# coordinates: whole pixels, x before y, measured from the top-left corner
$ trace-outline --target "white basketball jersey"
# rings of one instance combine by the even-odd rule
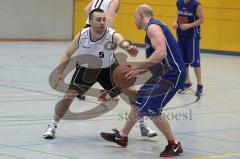
[[[94,0],[94,2],[93,3],[90,11],[91,11],[96,8],[98,8],[102,9],[105,13],[107,15],[108,8],[112,0]],[[87,24],[89,24],[89,18],[88,16],[86,23]]]
[[[78,60],[78,64],[83,67],[92,68],[105,68],[110,67],[114,62],[115,64],[116,60],[114,56],[114,50],[110,48],[112,45],[113,35],[116,31],[108,27],[106,27],[105,33],[102,38],[96,41],[92,41],[90,37],[90,27],[87,28],[83,29],[80,34],[79,42],[79,47],[77,51]]]

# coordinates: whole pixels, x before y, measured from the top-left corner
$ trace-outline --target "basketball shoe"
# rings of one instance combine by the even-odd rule
[[[183,153],[183,148],[182,150],[181,143],[179,142],[176,143],[178,144],[169,144],[166,146],[164,151],[160,153],[160,157],[173,157],[177,156],[182,153]]]
[[[145,137],[150,137],[148,138],[153,137],[154,137],[158,135],[156,131],[151,129],[150,127],[146,126],[140,126],[140,131],[142,136]]]
[[[178,92],[179,94],[183,94],[192,87],[192,83],[190,81],[189,83],[185,83],[184,86],[184,88],[179,90]]]
[[[126,147],[128,143],[128,137],[126,136],[127,137],[123,137],[118,133],[120,132],[116,129],[111,129],[115,132],[113,133],[109,133],[101,132],[100,135],[102,138],[108,141],[113,142],[123,147]]]
[[[46,131],[43,135],[43,138],[46,139],[54,139],[55,138],[55,134],[56,132],[57,126],[56,126],[52,124],[48,125],[48,127]]]
[[[203,85],[198,84],[197,86],[196,95],[197,96],[203,96]]]

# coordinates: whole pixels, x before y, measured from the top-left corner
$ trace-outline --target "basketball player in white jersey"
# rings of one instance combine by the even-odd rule
[[[114,22],[114,18],[119,9],[119,0],[92,0],[87,6],[84,10],[85,11],[86,19],[87,19],[86,22],[85,28],[88,27],[90,27],[89,20],[89,13],[94,9],[99,8],[103,10],[105,12],[107,24],[108,27],[114,28],[113,26]],[[80,95],[80,94],[76,96],[76,97],[81,100],[85,100],[85,95]]]
[[[114,19],[120,7],[120,3],[119,0],[92,0],[87,6],[84,10],[85,10],[85,14],[87,19],[86,22],[86,26],[84,27],[88,27],[90,26],[89,21],[89,14],[93,9],[98,8],[103,9],[106,15],[107,26],[111,28],[114,28]],[[139,121],[140,128],[142,136],[145,137],[145,136],[149,137],[153,137],[157,135],[157,132],[149,127],[145,121],[144,123],[144,118],[141,118]],[[86,98],[85,95],[80,95],[81,94],[77,95],[77,97],[78,99],[83,100]],[[104,99],[106,96],[106,92],[103,92],[99,97]],[[130,91],[131,93],[131,90]]]
[[[69,108],[72,102],[77,94],[84,94],[94,83],[99,82],[102,87],[106,90],[110,92],[109,94],[112,98],[116,96],[121,93],[121,90],[112,82],[111,78],[111,74],[114,69],[118,64],[113,55],[115,50],[111,49],[105,47],[104,44],[108,43],[121,45],[119,46],[124,49],[132,56],[137,56],[138,50],[135,46],[131,45],[118,33],[117,33],[112,29],[106,26],[106,18],[105,14],[103,10],[97,8],[91,11],[89,15],[89,22],[91,26],[84,29],[79,32],[74,39],[68,47],[62,57],[60,62],[55,80],[54,88],[57,88],[59,81],[63,80],[63,73],[65,68],[69,62],[74,53],[77,52],[78,58],[77,62],[79,66],[76,69],[71,81],[69,88],[64,97],[56,104],[55,108],[55,112],[51,123],[50,123],[46,132],[43,136],[46,139],[54,139],[57,125]]]

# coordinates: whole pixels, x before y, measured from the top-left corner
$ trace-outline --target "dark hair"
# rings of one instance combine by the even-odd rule
[[[96,8],[92,10],[89,14],[89,19],[92,20],[93,13],[96,12],[103,12],[105,11],[99,8]]]

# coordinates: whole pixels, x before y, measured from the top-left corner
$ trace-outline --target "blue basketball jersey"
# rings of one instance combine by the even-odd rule
[[[180,49],[174,37],[171,32],[165,24],[160,21],[154,19],[150,19],[148,25],[149,26],[153,24],[159,25],[162,29],[166,39],[167,57],[161,61],[159,61],[159,63],[163,63],[163,65],[169,65],[170,69],[163,75],[166,76],[171,75],[169,76],[174,75],[180,74],[185,72],[185,67],[181,54]],[[145,40],[146,50],[146,54],[147,58],[151,56],[154,51],[154,49],[151,44],[151,42],[147,34],[146,35]]]
[[[184,63],[181,54],[180,49],[174,37],[166,25],[160,21],[152,19],[150,19],[147,27],[154,24],[159,26],[162,30],[165,36],[165,40],[167,52],[167,56],[149,69],[153,75],[148,81],[144,83],[138,91],[133,99],[133,104],[139,107],[139,116],[152,116],[161,115],[163,107],[165,107],[168,102],[172,99],[178,90],[178,89],[183,88],[186,77],[186,72]],[[153,53],[154,49],[151,43],[150,39],[146,33],[145,41],[146,47],[146,55],[148,59]],[[157,73],[161,72],[161,74]]]
[[[177,20],[178,25],[182,24],[186,24],[191,23],[197,20],[198,18],[196,13],[198,5],[201,4],[196,0],[191,0],[187,3],[185,5],[184,0],[177,0],[177,3],[176,3],[178,11],[178,22]],[[194,27],[184,31],[179,28],[177,29],[177,33],[178,37],[195,37],[200,38],[200,25],[195,27]]]

